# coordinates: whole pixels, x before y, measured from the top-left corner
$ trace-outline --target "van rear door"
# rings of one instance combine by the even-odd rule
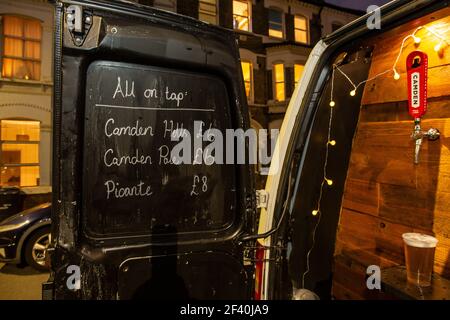
[[[249,165],[209,163],[217,155],[201,151],[212,140],[205,140],[205,131],[215,129],[223,133],[228,129],[248,129],[249,120],[237,46],[232,32],[184,17],[135,4],[94,1],[56,1],[54,128],[54,192],[52,222],[53,251],[51,255],[53,287],[46,285],[46,296],[58,299],[249,299],[252,293],[253,265],[244,265],[243,248],[236,239],[241,235],[252,231],[254,214],[254,195],[252,171]],[[178,146],[180,158],[174,159],[172,151]]]

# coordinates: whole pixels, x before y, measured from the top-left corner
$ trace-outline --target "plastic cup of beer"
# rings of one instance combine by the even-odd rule
[[[407,273],[407,278],[408,282],[422,287],[426,287],[431,285],[431,278],[433,269],[435,250],[438,240],[431,236],[418,233],[406,233],[402,235],[404,241],[405,258]]]

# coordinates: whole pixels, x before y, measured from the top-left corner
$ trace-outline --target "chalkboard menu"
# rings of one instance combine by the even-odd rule
[[[235,189],[235,173],[232,165],[211,164],[204,161],[201,151],[193,141],[210,129],[217,129],[223,132],[232,127],[229,102],[226,85],[220,78],[210,75],[110,61],[97,61],[90,65],[87,71],[83,163],[83,221],[86,234],[95,237],[150,234],[155,228],[166,227],[179,233],[218,230],[226,227],[233,222],[236,198]],[[170,151],[189,135],[192,142],[192,163],[184,164],[174,163]],[[172,141],[177,134],[180,141]]]

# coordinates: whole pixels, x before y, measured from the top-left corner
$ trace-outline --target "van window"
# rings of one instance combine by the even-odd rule
[[[87,233],[94,236],[119,235],[125,232],[133,234],[148,234],[156,227],[166,227],[179,233],[218,230],[228,226],[234,221],[235,200],[235,182],[233,166],[205,163],[201,148],[210,143],[203,143],[201,134],[211,128],[218,129],[222,132],[232,127],[227,89],[223,81],[215,76],[116,62],[101,61],[90,65],[87,76],[84,167],[83,171],[85,226]],[[189,147],[179,154],[192,162],[185,164],[174,164],[171,152],[177,144],[187,141]],[[178,128],[178,141],[172,141],[172,132]]]

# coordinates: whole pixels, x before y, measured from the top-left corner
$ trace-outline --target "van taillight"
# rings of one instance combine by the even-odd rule
[[[264,263],[265,248],[259,243],[257,242],[256,248],[255,251],[255,282],[254,299],[257,300],[261,300],[263,285]]]

